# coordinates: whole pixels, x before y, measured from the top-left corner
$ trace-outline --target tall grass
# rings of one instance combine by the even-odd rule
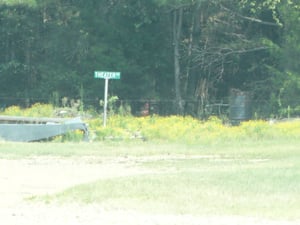
[[[18,116],[39,117],[50,117],[54,115],[54,108],[52,105],[48,104],[43,104],[37,103],[28,108],[22,108],[19,106],[12,106],[5,109],[1,114],[6,115],[14,116]]]
[[[162,117],[157,115],[145,117],[137,117],[129,116],[113,115],[108,118],[107,127],[103,127],[102,117],[85,119],[85,121],[89,126],[91,141],[99,141],[110,140],[114,141],[127,140],[134,140],[138,139],[146,141],[167,142],[191,144],[223,144],[235,142],[256,141],[268,140],[272,141],[280,139],[284,141],[287,140],[296,140],[300,138],[300,120],[272,123],[268,121],[259,120],[255,120],[244,122],[239,126],[232,126],[229,124],[224,124],[218,117],[211,117],[205,121],[200,120],[187,116],[174,116]],[[30,108],[25,109],[15,106],[7,108],[2,114],[8,115],[29,116],[43,116],[49,117],[54,115],[54,107],[50,105],[46,105],[37,103]],[[60,141],[79,140],[78,135],[69,135],[68,138],[55,139]]]
[[[136,137],[140,137],[149,140],[176,142],[183,142],[189,144],[195,144],[200,143],[205,144],[228,143],[240,141],[251,141],[287,139],[290,140],[295,140],[300,138],[300,121],[296,121],[272,123],[260,120],[244,122],[239,126],[232,126],[228,124],[223,124],[221,120],[215,117],[211,117],[208,121],[203,121],[190,117],[183,117],[177,116],[163,117],[155,116],[138,118],[134,117],[113,116],[109,119],[107,127],[99,126],[100,122],[97,120],[90,121],[90,125],[91,131],[95,133],[95,140],[103,140],[109,137],[112,139],[131,139]]]

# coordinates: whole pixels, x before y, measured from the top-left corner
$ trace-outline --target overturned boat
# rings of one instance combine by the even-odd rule
[[[82,131],[84,135],[84,139],[88,141],[88,129],[86,124],[79,118],[66,119],[64,118],[40,118],[30,117],[8,116],[0,116],[0,140],[22,142],[30,142],[46,140],[50,139],[57,136],[64,135],[70,132],[78,130]]]

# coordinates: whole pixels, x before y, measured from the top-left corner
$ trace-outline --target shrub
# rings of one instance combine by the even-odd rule
[[[282,139],[286,140],[295,139],[299,139],[300,133],[300,121],[294,121],[271,123],[261,120],[254,120],[241,123],[240,126],[232,126],[224,124],[218,117],[210,117],[207,121],[203,121],[190,117],[174,116],[162,117],[157,115],[145,117],[135,117],[128,115],[121,115],[115,114],[108,117],[107,126],[103,128],[103,121],[97,114],[97,118],[85,120],[89,126],[90,138],[95,141],[110,140],[124,140],[139,139],[153,141],[158,141],[179,142],[193,144],[201,144],[228,143],[240,141],[250,141],[269,140]],[[53,116],[55,110],[53,106],[48,104],[38,104],[26,109],[22,109],[17,106],[11,106],[4,111],[5,115],[43,117],[49,117]],[[74,132],[55,140],[62,141],[77,141],[82,140],[82,132]]]
[[[45,104],[37,103],[28,108],[22,109],[18,106],[12,106],[7,108],[3,113],[4,115],[17,116],[39,117],[49,117],[53,116],[54,110],[53,106],[49,104]]]
[[[154,141],[159,141],[180,142],[194,144],[198,144],[229,143],[233,141],[248,141],[271,140],[282,138],[299,138],[300,134],[300,122],[283,122],[272,124],[267,121],[261,121],[263,120],[243,122],[240,126],[232,126],[223,124],[221,120],[215,117],[210,118],[206,121],[201,121],[191,117],[169,116],[170,117],[151,116],[147,117],[117,116],[118,115],[108,118],[107,127],[103,128],[101,119],[89,121],[91,130],[95,136],[95,140],[116,139],[123,139],[121,140],[131,139],[136,137]]]

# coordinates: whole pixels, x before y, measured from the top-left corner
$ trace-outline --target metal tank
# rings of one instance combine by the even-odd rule
[[[251,94],[248,92],[241,91],[236,89],[232,89],[230,92],[229,109],[229,118],[232,124],[234,125],[238,125],[241,121],[245,121],[251,119],[252,115],[252,107]]]

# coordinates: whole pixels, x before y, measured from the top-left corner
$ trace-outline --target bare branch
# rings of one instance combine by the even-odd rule
[[[235,15],[236,15],[236,16],[249,21],[261,24],[261,25],[276,26],[280,27],[280,24],[273,22],[264,21],[260,19],[257,18],[244,16],[238,13],[231,10],[223,5],[221,5],[221,7],[222,9]]]

